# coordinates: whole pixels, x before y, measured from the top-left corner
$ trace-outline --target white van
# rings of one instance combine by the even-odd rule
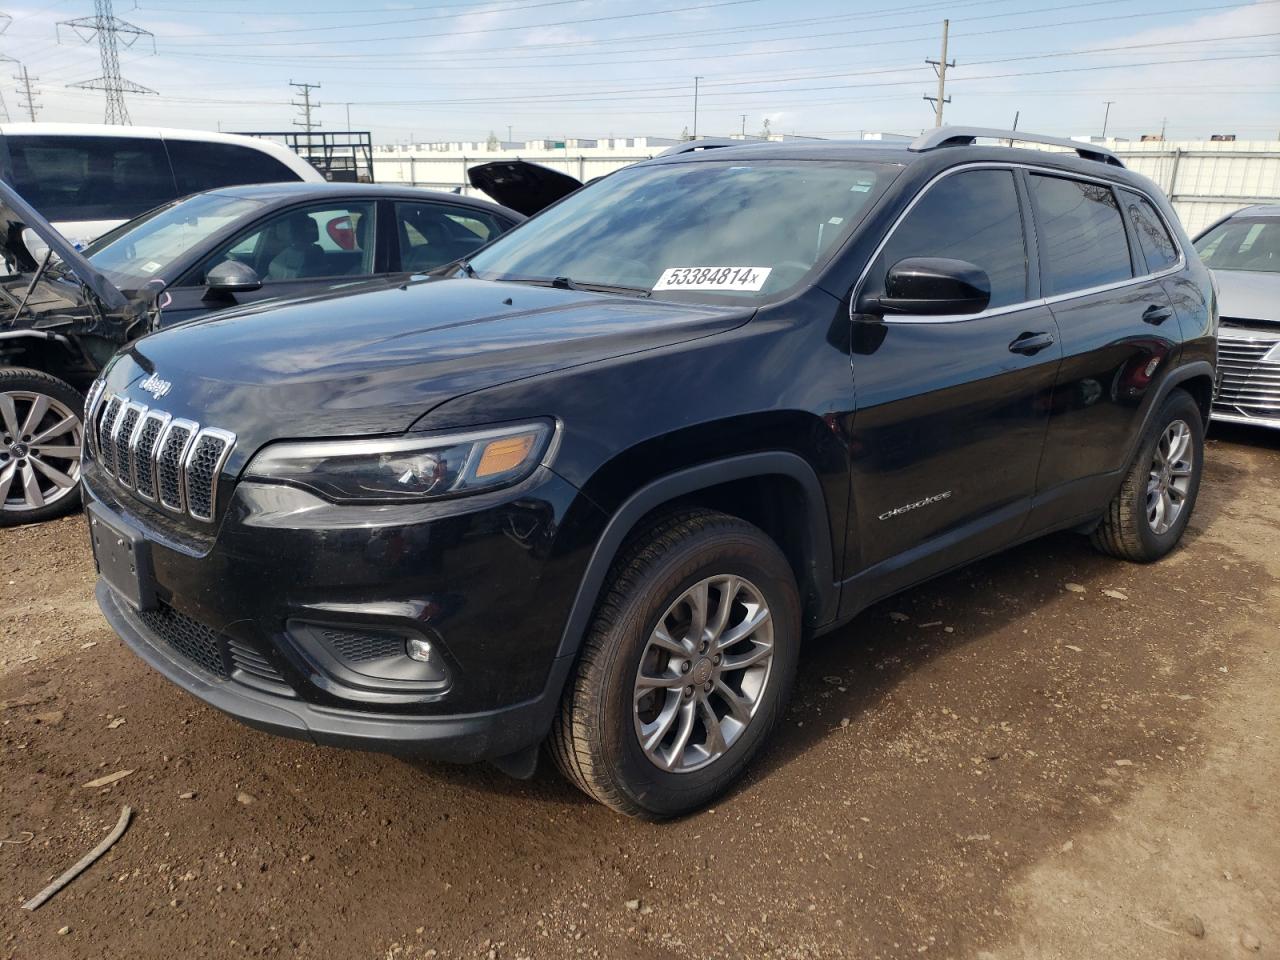
[[[74,244],[82,246],[123,222],[174,198],[222,186],[267,182],[298,181],[324,182],[323,176],[305,160],[283,146],[258,138],[193,130],[87,124],[15,123],[0,125],[0,176]]]

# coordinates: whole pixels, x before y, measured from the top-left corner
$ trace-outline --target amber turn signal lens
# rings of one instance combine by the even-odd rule
[[[477,478],[505,473],[519,467],[525,460],[534,446],[536,434],[530,433],[512,437],[507,437],[491,441],[485,447],[475,473]]]

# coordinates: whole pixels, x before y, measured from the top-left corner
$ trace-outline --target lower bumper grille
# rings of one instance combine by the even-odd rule
[[[233,679],[255,687],[284,695],[293,695],[293,691],[284,678],[265,656],[244,642],[231,638],[161,602],[156,609],[138,613],[138,618],[156,640],[185,660],[220,679]]]
[[[1280,419],[1280,330],[1256,330],[1231,327],[1221,329],[1219,334],[1218,385],[1214,401],[1215,410],[1225,414],[1266,419]]]

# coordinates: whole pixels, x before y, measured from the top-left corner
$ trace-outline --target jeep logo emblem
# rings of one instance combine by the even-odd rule
[[[159,378],[154,372],[140,383],[140,388],[152,395],[154,399],[159,400],[171,390],[172,386],[172,382]]]

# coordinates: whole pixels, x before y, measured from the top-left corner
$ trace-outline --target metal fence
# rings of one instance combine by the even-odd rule
[[[1222,149],[1214,149],[1218,144],[1200,143],[1185,147],[1156,142],[1143,145],[1118,143],[1113,147],[1127,167],[1154,180],[1170,198],[1187,231],[1193,236],[1221,217],[1248,205],[1259,203],[1280,203],[1280,142],[1247,141],[1221,144]]]
[[[1153,179],[1170,197],[1187,231],[1193,236],[1218,218],[1253,203],[1280,203],[1280,141],[1243,141],[1215,144],[1194,141],[1181,145],[1166,142],[1109,142],[1126,166]],[[498,158],[491,156],[389,156],[385,154],[372,157],[377,182],[396,182],[467,194],[476,192],[467,183],[467,169]],[[651,153],[598,156],[557,151],[510,156],[553,167],[584,182],[655,155]]]

